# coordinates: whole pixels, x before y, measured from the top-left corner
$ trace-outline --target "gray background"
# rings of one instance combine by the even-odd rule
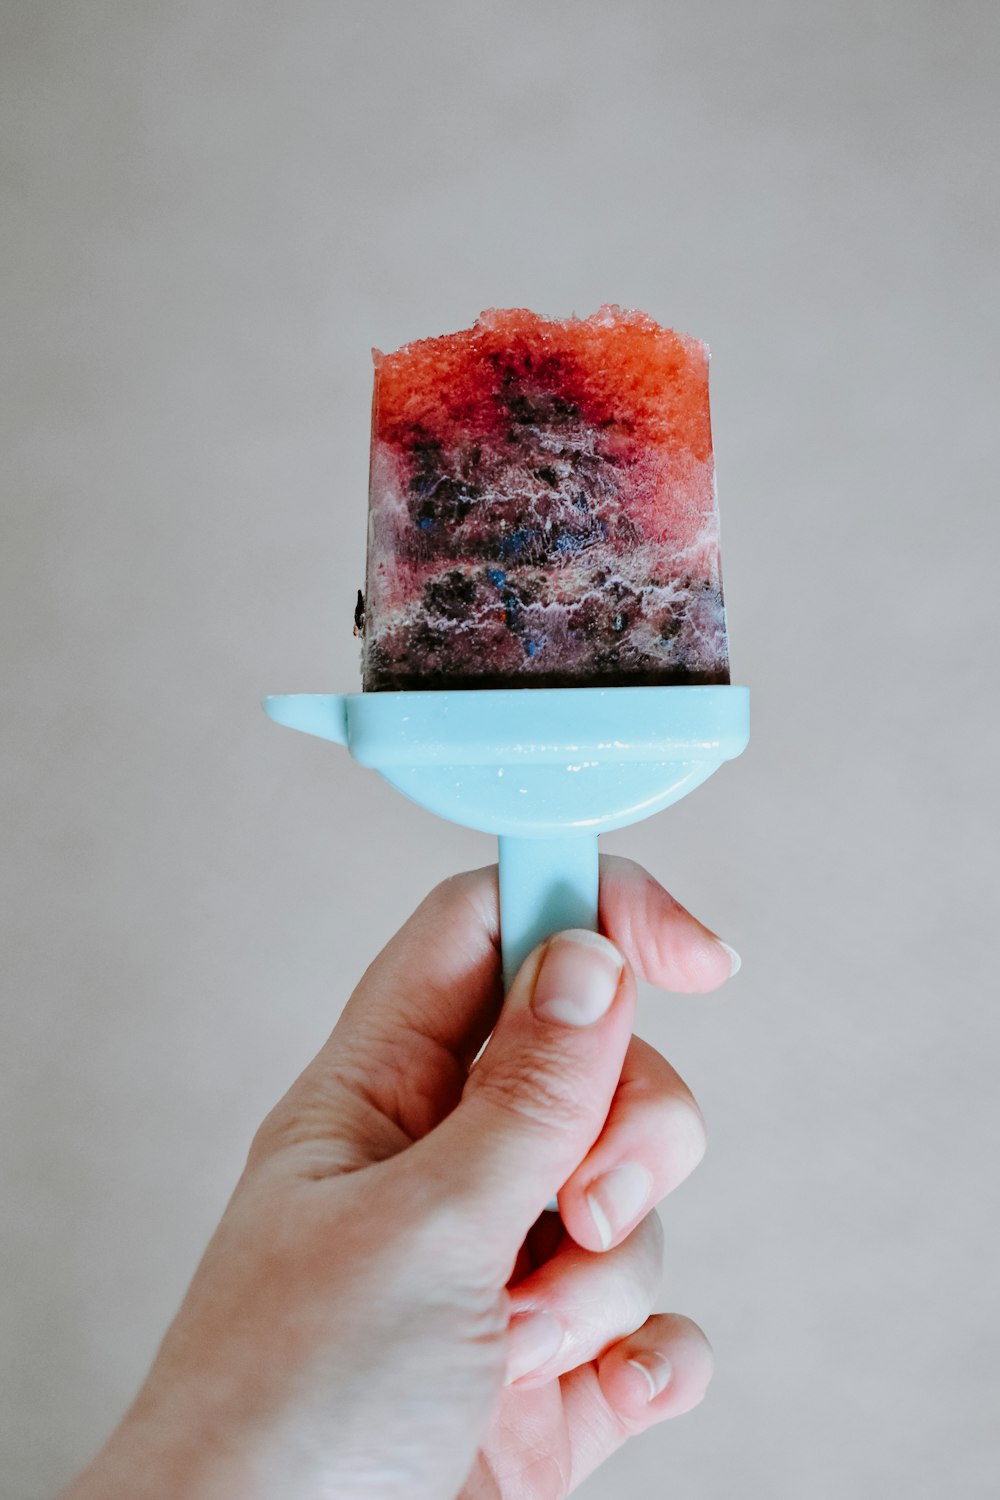
[[[3,42],[5,819],[0,1338],[5,1497],[46,1497],[93,1451],[135,1389],[229,1192],[254,1125],[321,1041],[365,963],[434,881],[492,856],[488,839],[432,822],[330,747],[271,727],[257,705],[265,691],[353,688],[358,674],[349,616],[362,574],[371,347],[464,326],[488,303],[585,314],[606,300],[637,306],[709,341],[734,666],[755,694],[750,752],[674,810],[606,842],[639,858],[746,956],[730,992],[705,1000],[644,996],[640,1029],[672,1058],[704,1104],[713,1143],[703,1168],[665,1206],[670,1268],[663,1304],[696,1316],[715,1343],[719,1373],[702,1409],[637,1441],[588,1484],[584,1494],[763,1500],[993,1495],[998,1464],[996,985],[994,564],[996,551],[998,7],[989,1],[812,4],[326,3],[217,0],[5,0]]]

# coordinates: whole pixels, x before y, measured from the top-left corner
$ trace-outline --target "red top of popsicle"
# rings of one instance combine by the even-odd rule
[[[557,386],[564,401],[576,404],[584,420],[596,427],[616,429],[618,436],[704,461],[710,456],[712,444],[706,388],[708,349],[702,342],[661,326],[645,313],[607,305],[588,317],[553,321],[527,309],[487,309],[468,330],[412,342],[389,354],[372,351],[376,369],[380,437],[405,446],[417,425],[438,441],[498,434],[511,424],[506,394],[513,373],[523,385],[547,392]]]

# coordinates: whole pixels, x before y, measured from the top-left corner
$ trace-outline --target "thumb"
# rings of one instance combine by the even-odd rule
[[[450,1197],[478,1220],[483,1238],[511,1261],[535,1220],[584,1158],[603,1128],[621,1073],[631,1036],[635,1005],[633,974],[618,949],[607,939],[590,931],[573,930],[555,934],[530,955],[517,975],[487,1047],[470,1074],[459,1106],[413,1149]]]

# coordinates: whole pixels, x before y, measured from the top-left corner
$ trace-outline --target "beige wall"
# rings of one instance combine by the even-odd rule
[[[5,364],[2,402],[5,820],[0,1335],[5,1497],[46,1497],[97,1444],[138,1382],[231,1186],[253,1125],[318,1044],[366,961],[433,880],[491,856],[487,839],[432,823],[334,750],[269,726],[257,704],[265,691],[351,688],[358,678],[350,615],[363,564],[370,347],[463,326],[487,303],[586,313],[607,299],[637,306],[709,340],[734,663],[755,694],[749,754],[676,809],[607,843],[640,858],[745,954],[743,974],[724,998],[643,1000],[642,1029],[673,1058],[704,1104],[713,1144],[703,1169],[665,1207],[671,1270],[663,1304],[699,1318],[717,1347],[718,1373],[709,1401],[691,1419],[645,1436],[590,1483],[585,1494],[759,1500],[990,1495],[997,1465],[996,1107],[995,688],[997,325],[996,66],[1000,10],[987,0],[844,3],[395,3],[7,0],[2,8]]]

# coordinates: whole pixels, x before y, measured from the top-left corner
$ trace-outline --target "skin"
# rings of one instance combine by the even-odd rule
[[[706,1143],[698,1105],[669,1063],[632,1033],[636,974],[663,989],[693,993],[715,990],[731,974],[731,953],[637,865],[611,858],[602,862],[600,920],[605,937],[560,935],[529,956],[501,1010],[495,868],[457,876],[434,890],[368,969],[325,1046],[261,1125],[238,1185],[140,1393],[100,1455],[63,1495],[69,1500],[456,1500],[560,1500],[629,1438],[701,1401],[713,1368],[709,1345],[690,1319],[652,1312],[662,1270],[662,1231],[653,1207],[696,1166]],[[596,1217],[586,1197],[602,1174],[625,1165],[612,1181],[649,1188],[624,1220],[598,1188]],[[612,999],[598,1019],[569,1024],[566,1007],[603,992]],[[558,1016],[542,1014],[540,1001],[554,992]],[[560,1214],[544,1212],[556,1192]]]

